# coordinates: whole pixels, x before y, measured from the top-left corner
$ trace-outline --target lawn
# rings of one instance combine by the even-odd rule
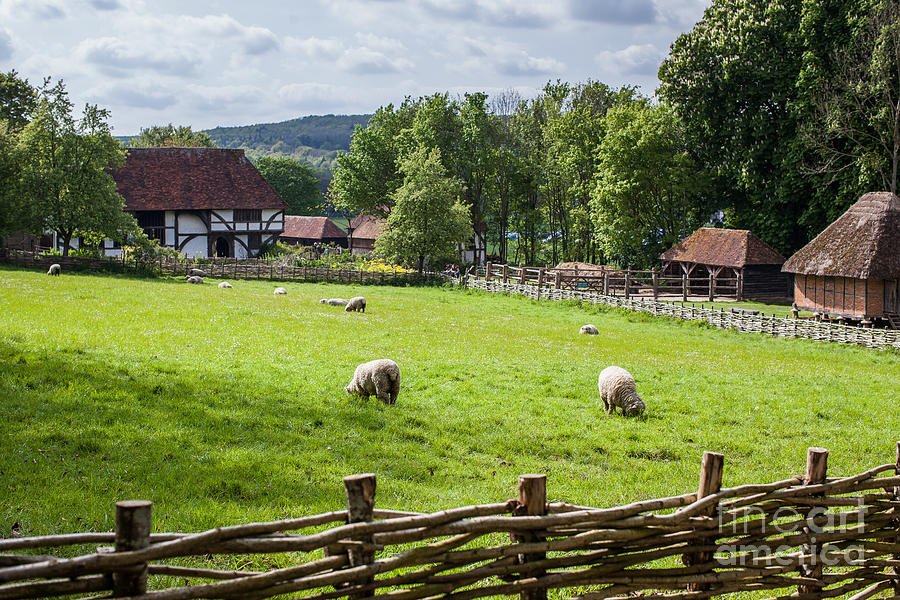
[[[570,303],[553,303],[442,288],[405,288],[235,281],[231,291],[176,280],[64,274],[60,277],[0,267],[0,474],[7,492],[0,496],[0,536],[113,529],[113,502],[125,499],[152,499],[156,531],[195,531],[213,526],[312,514],[343,507],[342,476],[369,471],[378,475],[377,507],[424,511],[512,498],[519,473],[547,472],[549,499],[599,506],[694,490],[703,449],[725,453],[725,486],[779,479],[802,472],[808,445],[830,448],[830,474],[850,474],[894,459],[894,443],[900,427],[900,355],[894,352],[739,334],[698,325]],[[383,356],[394,359],[403,371],[400,398],[395,406],[349,398],[343,390],[358,363]],[[610,363],[629,368],[648,407],[645,419],[608,418],[599,408],[596,375]],[[321,297],[367,296],[367,313],[351,313],[317,302]],[[597,325],[600,336],[577,335],[585,322]],[[288,288],[286,297],[271,294],[277,284]]]

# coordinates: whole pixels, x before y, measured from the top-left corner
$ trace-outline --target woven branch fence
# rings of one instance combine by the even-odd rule
[[[64,257],[11,250],[0,251],[0,262],[26,268],[46,270],[53,263],[60,264],[64,272],[70,270],[76,271],[149,272],[173,276],[188,275],[192,269],[202,269],[209,277],[242,280],[257,280],[352,283],[386,285],[403,285],[443,280],[440,274],[427,273],[423,276],[401,270],[385,271],[369,271],[357,269],[337,269],[321,267],[286,265],[276,259],[264,259],[208,258],[199,262],[189,259],[161,256],[151,261],[135,261],[130,259],[108,258]]]
[[[803,319],[769,316],[744,312],[733,312],[720,309],[690,307],[667,302],[660,302],[645,298],[628,298],[604,295],[597,292],[567,289],[544,288],[533,285],[480,280],[469,277],[465,285],[470,289],[477,289],[494,293],[504,293],[524,296],[529,298],[560,301],[565,300],[575,300],[685,320],[706,322],[710,326],[746,333],[758,333],[787,338],[799,338],[817,341],[860,345],[873,349],[900,348],[900,335],[895,331],[857,327]]]
[[[625,600],[637,593],[652,600],[693,600],[737,592],[753,592],[754,597],[806,599],[844,596],[854,600],[897,595],[900,590],[900,441],[897,461],[851,477],[827,478],[827,450],[809,448],[805,475],[771,483],[722,489],[723,455],[704,452],[697,492],[642,501],[612,508],[593,508],[547,501],[546,475],[520,475],[517,499],[425,514],[375,509],[376,476],[368,474],[344,478],[348,509],[309,517],[216,528],[199,534],[152,533],[150,502],[121,502],[116,505],[116,531],[0,540],[0,599],[97,594],[91,598],[176,599],[203,598],[262,598],[284,594],[313,599],[374,598],[379,600],[466,599],[519,595],[524,600],[543,600],[548,594],[582,600]],[[205,564],[217,555],[248,555],[286,553],[278,562],[293,564],[265,571],[221,570]],[[53,558],[45,553],[53,547],[111,544],[74,558]],[[189,584],[163,589],[172,580]]]

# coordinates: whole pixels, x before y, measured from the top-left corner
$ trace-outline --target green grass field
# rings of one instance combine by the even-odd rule
[[[378,507],[425,511],[513,497],[519,473],[546,472],[549,499],[599,506],[694,490],[703,449],[725,453],[725,486],[779,479],[802,472],[808,445],[829,447],[831,474],[850,474],[894,459],[894,443],[900,431],[900,355],[892,352],[731,333],[698,325],[565,303],[550,303],[441,288],[390,288],[235,281],[232,291],[180,281],[85,275],[52,276],[0,267],[0,475],[6,492],[0,496],[0,535],[47,533],[113,529],[113,502],[125,499],[152,499],[156,531],[195,531],[213,526],[312,514],[344,507],[342,476],[366,471],[378,474]],[[380,357],[394,358],[402,369],[402,389],[396,406],[347,398],[344,389],[357,363]],[[611,363],[630,369],[649,408],[644,419],[608,418],[599,407],[596,374]],[[368,311],[361,315],[317,303],[321,298],[359,294],[367,296]],[[577,335],[580,325],[591,322],[601,330],[598,336]],[[272,296],[275,285],[287,287],[288,296]]]

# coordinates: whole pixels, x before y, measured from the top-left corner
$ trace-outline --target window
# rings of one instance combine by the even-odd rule
[[[142,211],[134,214],[139,225],[150,239],[156,239],[165,244],[165,211]]]
[[[235,209],[233,213],[234,215],[234,222],[260,222],[262,219],[261,209]]]
[[[250,256],[257,256],[261,245],[261,233],[248,233],[248,248]]]

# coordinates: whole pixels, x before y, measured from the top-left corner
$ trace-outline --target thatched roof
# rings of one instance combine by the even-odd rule
[[[763,242],[748,230],[709,228],[701,228],[659,256],[662,261],[692,263],[704,265],[739,268],[749,265],[781,265],[785,261],[784,257]]]
[[[843,214],[814,239],[791,257],[783,266],[783,271],[811,275],[845,277],[859,279],[900,279],[900,198],[889,192],[872,192],[864,195]]]
[[[591,263],[579,262],[562,262],[552,269],[555,270],[573,270],[577,269],[579,271],[602,271],[606,268],[602,265],[596,265]]]

